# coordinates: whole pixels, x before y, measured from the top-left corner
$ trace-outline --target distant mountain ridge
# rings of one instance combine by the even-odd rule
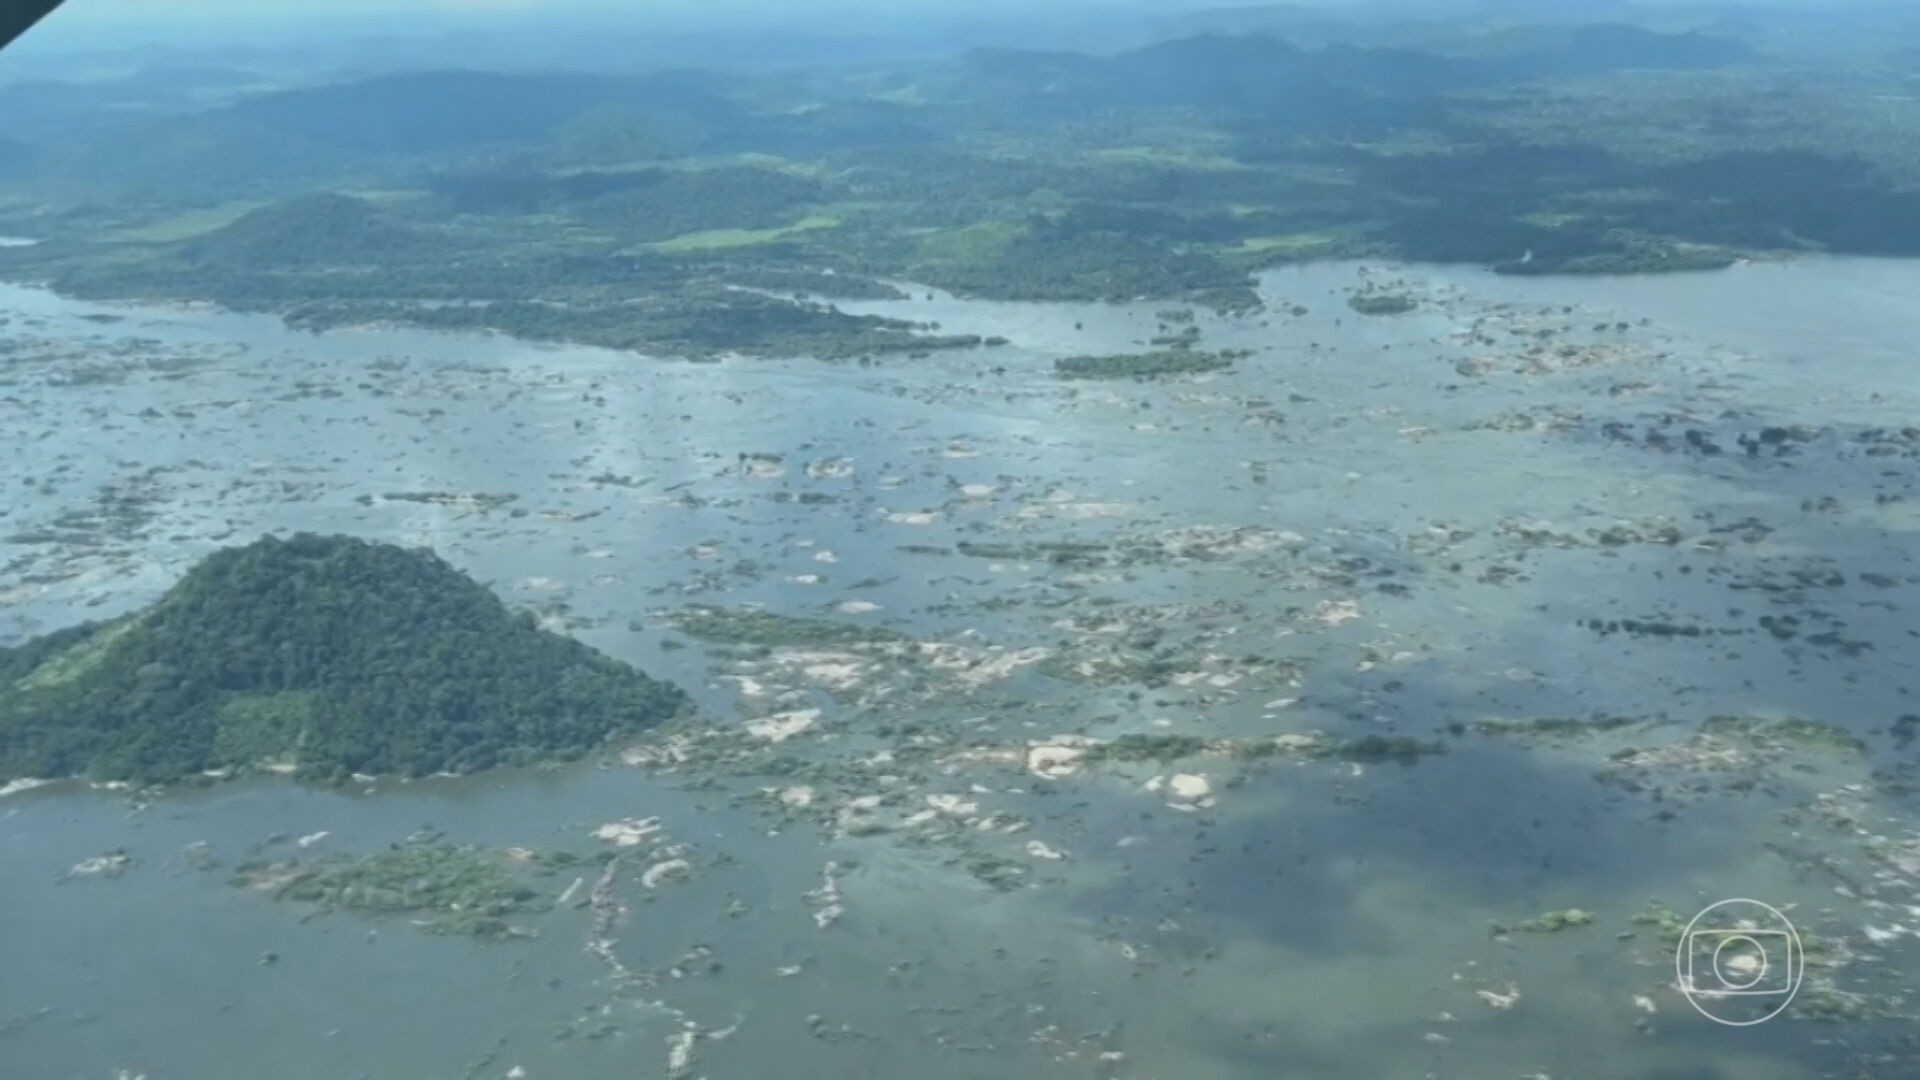
[[[711,116],[730,111],[724,97],[711,89],[716,77],[702,73],[671,73],[643,76],[465,71],[428,71],[385,75],[318,87],[270,92],[242,100],[229,108],[235,115],[332,146],[371,152],[412,154],[543,139],[595,109],[610,106],[641,107]]]
[[[1477,40],[1475,50],[1459,55],[1434,50],[1343,44],[1302,47],[1270,32],[1208,33],[1158,43],[1106,57],[1067,52],[977,49],[963,61],[971,72],[999,88],[1047,96],[1137,104],[1184,104],[1252,111],[1281,104],[1303,94],[1341,89],[1413,97],[1512,81],[1630,69],[1715,67],[1747,59],[1752,51],[1740,41],[1694,33],[1666,34],[1624,24],[1514,28]]]

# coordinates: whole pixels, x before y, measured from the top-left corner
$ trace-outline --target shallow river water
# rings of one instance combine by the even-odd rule
[[[1160,306],[966,301],[913,286],[911,299],[842,305],[1010,339],[1006,347],[846,365],[801,358],[698,363],[395,329],[297,334],[270,317],[92,304],[0,285],[0,413],[9,497],[0,506],[0,642],[145,605],[209,550],[267,533],[314,529],[427,546],[548,623],[694,693],[709,749],[751,743],[749,720],[819,709],[763,772],[642,752],[590,766],[320,790],[264,777],[157,796],[57,785],[0,796],[0,1073],[9,1077],[897,1077],[1781,1077],[1914,1075],[1920,853],[1913,748],[1915,462],[1920,393],[1910,361],[1920,263],[1812,259],[1667,278],[1509,279],[1461,268],[1336,263],[1266,274],[1259,315],[1193,314],[1202,348],[1253,350],[1226,372],[1140,383],[1056,379],[1054,358],[1140,350],[1186,323]],[[651,817],[692,852],[690,877],[656,888],[623,879],[613,951],[635,977],[614,977],[584,909],[541,916],[538,939],[487,944],[285,903],[229,884],[223,869],[276,835],[311,837],[318,851],[374,852],[428,824],[463,842],[594,852],[601,823]],[[1642,914],[1764,899],[1820,944],[1793,1008],[1752,1028],[1711,1023],[1675,989],[1672,946]],[[744,606],[886,627],[925,652],[719,651],[677,632],[674,614],[691,605]],[[1214,744],[1190,758],[1034,768],[1031,749],[1126,734],[1191,734]],[[1374,735],[1439,752],[1238,754],[1232,746],[1345,746]],[[1364,317],[1345,303],[1360,288],[1403,290],[1421,302],[1409,315]],[[1794,716],[1860,741],[1800,743],[1764,726]],[[72,875],[82,860],[123,848],[133,861],[119,877]],[[1574,907],[1594,923],[1535,933],[1517,924]],[[1049,558],[1056,542],[1102,545],[1096,559]]]

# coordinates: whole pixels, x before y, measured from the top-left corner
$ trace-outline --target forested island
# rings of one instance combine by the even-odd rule
[[[1840,37],[1674,12],[1641,25],[1560,15],[1411,25],[1350,14],[1323,20],[1278,7],[1183,21],[1187,35],[1088,51],[997,47],[784,69],[579,72],[399,70],[277,85],[271,72],[240,70],[182,87],[156,72],[103,81],[0,84],[0,113],[11,121],[0,155],[0,231],[43,241],[0,250],[0,275],[87,297],[194,300],[281,314],[306,329],[395,322],[696,357],[736,354],[854,358],[993,343],[926,323],[844,313],[821,300],[899,296],[904,281],[996,299],[1128,301],[1154,297],[1236,311],[1259,307],[1253,273],[1298,261],[1363,256],[1476,263],[1514,274],[1672,273],[1808,251],[1920,255],[1920,165],[1897,134],[1918,120],[1906,58],[1866,31]]]
[[[677,713],[686,701],[681,691],[576,642],[540,629],[530,613],[510,611],[494,594],[429,552],[338,536],[298,535],[219,550],[202,561],[152,606],[114,620],[75,626],[0,651],[0,781],[78,777],[149,784],[265,769],[331,782],[357,774],[418,776],[579,757],[622,735],[641,731]]]

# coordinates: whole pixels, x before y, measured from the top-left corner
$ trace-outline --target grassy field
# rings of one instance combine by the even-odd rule
[[[1352,237],[1335,232],[1303,232],[1283,235],[1254,236],[1244,239],[1234,250],[1242,254],[1294,259],[1332,258],[1355,253],[1360,248]]]
[[[790,225],[769,229],[714,229],[684,234],[649,245],[649,249],[663,253],[678,254],[749,247],[778,242],[804,233],[839,228],[842,220],[831,215],[815,214],[804,217]]]
[[[261,200],[234,200],[209,207],[191,210],[121,232],[120,237],[125,240],[138,243],[165,243],[186,239],[207,233],[231,223],[250,211],[266,204]]]
[[[1204,171],[1245,171],[1251,167],[1226,155],[1191,150],[1180,147],[1171,147],[1138,145],[1099,148],[1093,151],[1088,157],[1100,163],[1145,165]]]

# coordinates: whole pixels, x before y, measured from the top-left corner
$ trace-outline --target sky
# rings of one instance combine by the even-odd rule
[[[895,32],[948,22],[978,22],[1012,16],[1070,22],[1080,13],[1170,14],[1191,9],[1233,5],[1246,0],[69,0],[32,32],[28,51],[40,55],[149,43],[207,46],[299,43],[303,36],[407,36],[470,32],[526,25],[537,15],[543,28],[602,25],[628,32],[732,29],[751,32],[793,29],[846,34]],[[1291,0],[1308,4],[1368,3],[1373,0]]]
[[[305,37],[407,37],[419,33],[444,35],[525,26],[537,15],[543,28],[572,24],[624,32],[710,30],[890,35],[938,33],[933,27],[1019,20],[1068,30],[1084,17],[1090,29],[1102,15],[1165,16],[1193,10],[1277,4],[1325,9],[1383,7],[1434,14],[1480,4],[1502,4],[1510,10],[1565,10],[1587,2],[1601,13],[1627,3],[1650,8],[1712,2],[1708,0],[69,0],[34,31],[33,52],[44,54],[135,44],[220,46],[228,44],[296,45]],[[1731,0],[1784,7],[1842,7],[1859,0]]]
[[[664,18],[783,15],[804,17],[826,11],[864,8],[870,11],[888,10],[900,14],[997,9],[1007,11],[1096,6],[1177,10],[1205,6],[1226,6],[1229,0],[1109,0],[1102,6],[1095,0],[625,0],[339,0],[67,0],[59,17],[67,23],[107,23],[160,18],[230,18],[263,19],[388,16],[437,16],[454,18],[500,12],[602,13]],[[1340,0],[1304,0],[1309,6]]]
[[[226,25],[237,31],[292,23],[382,26],[414,25],[429,30],[482,24],[495,19],[511,21],[536,13],[545,17],[602,17],[633,25],[707,23],[746,19],[769,24],[819,18],[827,12],[864,11],[863,18],[924,16],[940,11],[969,13],[1091,6],[1098,0],[68,0],[42,24],[41,33],[63,36],[151,27]],[[1108,0],[1106,6],[1138,10],[1150,5],[1175,10],[1218,1],[1205,0]]]
[[[156,64],[267,65],[288,76],[338,71],[360,72],[424,66],[622,71],[684,66],[715,68],[943,53],[975,44],[1059,46],[1066,41],[1094,49],[1132,45],[1145,16],[1169,15],[1243,0],[66,0],[62,6],[0,55],[0,81],[113,77],[134,67]]]

